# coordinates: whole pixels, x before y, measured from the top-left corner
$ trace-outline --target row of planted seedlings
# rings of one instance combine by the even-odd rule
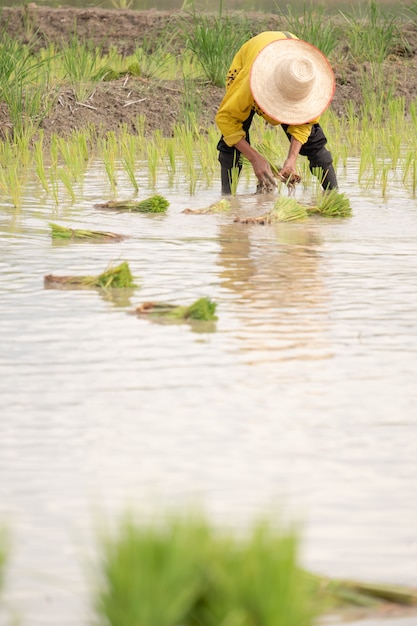
[[[68,139],[53,135],[48,145],[44,145],[41,131],[38,139],[31,143],[23,139],[14,142],[6,141],[0,143],[0,187],[3,196],[16,207],[20,206],[28,183],[37,180],[43,191],[59,203],[61,190],[75,202],[77,195],[77,185],[81,183],[92,161],[100,161],[104,168],[110,192],[115,195],[119,177],[123,176],[135,194],[140,192],[139,175],[146,176],[151,185],[156,188],[160,171],[166,169],[168,186],[174,187],[187,180],[189,193],[194,194],[199,186],[211,187],[218,178],[217,146],[218,132],[214,125],[201,132],[197,123],[176,124],[172,137],[165,137],[158,131],[150,137],[144,137],[144,119],[138,119],[136,135],[122,127],[118,133],[108,133],[106,137],[96,140],[94,128],[74,132]],[[358,163],[358,184],[364,188],[377,187],[385,198],[391,182],[401,183],[415,198],[417,194],[417,120],[416,107],[411,105],[409,114],[404,114],[404,101],[399,98],[391,102],[384,121],[369,121],[369,114],[361,119],[353,111],[345,118],[338,117],[330,110],[323,115],[322,123],[326,131],[336,167],[341,171],[351,165],[349,159],[354,158]],[[276,153],[276,166],[284,161],[287,148],[286,140],[279,130],[268,128],[261,122],[252,130],[252,142],[268,144],[271,151]],[[304,161],[300,158],[299,163],[304,185],[309,185],[311,177]],[[248,183],[252,176],[251,168],[244,168],[243,178]]]
[[[190,511],[152,515],[129,511],[113,524],[111,529],[102,521],[97,532],[96,557],[88,568],[89,594],[94,623],[100,626],[135,626],[139,624],[150,626],[208,626],[254,624],[261,626],[311,626],[321,622],[324,616],[358,607],[379,613],[400,605],[411,607],[417,604],[417,591],[406,587],[350,580],[338,580],[307,571],[301,564],[300,528],[273,515],[256,518],[244,528],[216,525],[201,513]],[[6,543],[0,544],[0,592],[9,548]]]

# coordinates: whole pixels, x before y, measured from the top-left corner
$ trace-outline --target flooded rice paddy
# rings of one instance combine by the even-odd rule
[[[304,522],[303,559],[307,567],[327,575],[417,585],[417,515],[416,320],[417,200],[394,182],[384,200],[378,188],[358,188],[357,163],[353,159],[339,175],[341,187],[350,197],[354,217],[345,220],[316,218],[303,222],[265,226],[233,223],[234,215],[260,214],[271,208],[271,197],[253,195],[254,183],[241,182],[230,215],[186,215],[183,209],[205,207],[219,199],[217,182],[190,195],[186,179],[173,187],[160,172],[156,190],[171,202],[166,215],[148,215],[97,210],[93,205],[111,198],[101,162],[91,165],[77,193],[77,202],[61,201],[59,206],[29,183],[20,210],[0,200],[1,266],[0,384],[1,396],[0,445],[0,518],[11,530],[11,551],[1,624],[16,616],[24,626],[85,626],[88,622],[88,602],[96,521],[115,518],[130,505],[145,512],[157,507],[200,504],[215,521],[240,526],[272,509]],[[147,299],[189,304],[203,295],[216,301],[218,318],[214,327],[159,324],[127,313]],[[139,287],[128,293],[43,289],[45,274],[94,275],[121,261],[127,261]],[[53,243],[48,222],[130,235],[121,243]],[[120,177],[117,198],[131,197],[130,185]],[[141,198],[156,192],[139,179]],[[311,191],[299,189],[296,197],[310,199]]]

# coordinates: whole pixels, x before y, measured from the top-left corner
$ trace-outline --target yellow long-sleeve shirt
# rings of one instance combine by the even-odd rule
[[[258,53],[271,42],[289,37],[297,39],[294,34],[278,31],[267,31],[257,35],[246,42],[236,54],[229,69],[226,80],[226,92],[217,112],[215,120],[226,144],[232,146],[239,142],[245,135],[243,128],[243,123],[249,116],[252,110],[263,117],[269,124],[276,125],[280,123],[266,115],[258,106],[254,100],[250,86],[250,75],[252,65]],[[313,124],[318,122],[318,118],[306,124],[288,126],[288,132],[303,144],[308,140]]]

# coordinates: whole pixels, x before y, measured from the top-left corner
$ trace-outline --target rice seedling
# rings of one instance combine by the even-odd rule
[[[116,193],[117,183],[117,178],[116,174],[117,168],[118,146],[118,140],[114,132],[108,132],[102,144],[102,157],[112,193]]]
[[[205,521],[197,518],[186,521],[170,516],[169,519],[146,524],[138,524],[131,515],[125,515],[115,533],[101,532],[99,540],[101,551],[100,568],[97,585],[94,592],[93,603],[99,622],[110,626],[136,624],[146,624],[150,626],[170,626],[174,624],[184,624],[191,607],[196,603],[201,590],[201,566],[202,556],[207,550],[210,554],[211,539],[210,530]]]
[[[372,121],[373,126],[384,123],[389,113],[389,102],[395,98],[395,83],[393,78],[388,79],[382,65],[371,61],[366,68],[361,68],[360,75],[358,81],[362,95],[361,113],[359,117],[363,120],[367,120]]]
[[[7,104],[12,125],[14,137],[22,137],[26,135],[29,139],[34,135],[40,123],[48,109],[48,68],[46,60],[38,59],[33,54],[34,39],[27,44],[23,45],[11,38],[5,30],[0,32],[0,91],[3,101]]]
[[[14,207],[19,208],[21,207],[23,194],[27,178],[27,172],[26,168],[22,168],[22,163],[15,157],[2,167],[0,167],[0,189],[6,197],[9,197]]]
[[[313,213],[316,213],[325,217],[349,217],[352,215],[352,211],[349,198],[345,194],[340,192],[336,189],[328,191],[322,192],[316,197],[316,205],[308,209]]]
[[[301,11],[294,12],[292,8],[288,3],[286,18],[288,26],[288,30],[293,33],[301,39],[312,43],[324,53],[328,58],[338,44],[339,30],[332,21],[328,20],[328,9],[323,5],[319,6],[310,2],[309,7],[305,2]]]
[[[171,175],[174,175],[176,171],[176,144],[175,139],[171,138],[167,140],[167,150],[168,166],[168,170]]]
[[[130,134],[124,133],[121,140],[122,152],[122,163],[132,185],[135,192],[138,192],[139,186],[135,174],[135,167],[136,163],[135,156],[135,139]]]
[[[184,170],[185,168],[189,181],[189,191],[192,196],[195,192],[197,181],[197,175],[194,150],[195,146],[195,135],[190,128],[183,124],[179,125],[176,125],[174,129],[174,136],[179,144],[179,150],[183,153],[185,161]]]
[[[343,31],[348,40],[350,49],[350,53],[356,61],[368,61],[379,64],[383,62],[395,46],[403,42],[403,38],[398,23],[398,14],[391,14],[385,11],[381,8],[381,4],[375,0],[371,0],[364,5],[359,4],[351,14],[339,11],[349,27]]]
[[[44,277],[44,286],[47,288],[100,288],[106,290],[112,288],[132,288],[136,286],[134,282],[129,266],[127,262],[123,262],[115,267],[111,267],[102,273],[96,276],[58,276],[50,274]]]
[[[66,78],[69,82],[74,92],[76,99],[79,103],[85,103],[94,91],[95,84],[101,81],[108,70],[108,68],[103,61],[103,54],[101,50],[94,47],[92,43],[80,37],[74,32],[70,38],[67,45],[63,46],[61,50],[61,59]]]
[[[49,185],[46,173],[44,161],[44,149],[42,141],[43,139],[43,134],[41,133],[38,141],[34,145],[33,150],[35,165],[36,173],[46,193],[49,193]]]
[[[144,78],[162,78],[167,72],[169,67],[172,63],[173,57],[167,50],[169,43],[168,33],[164,33],[158,42],[153,42],[144,37],[141,43],[141,46],[135,49],[133,57],[138,69],[138,75]]]
[[[307,585],[302,572],[297,565],[299,540],[297,530],[288,530],[284,532],[275,525],[265,519],[255,523],[236,555],[238,570],[233,586],[232,597],[246,618],[245,623],[257,623],[267,626],[299,624],[308,625],[313,623],[319,608],[315,603],[313,597],[309,595]]]
[[[63,184],[67,192],[70,197],[72,202],[75,202],[76,197],[70,173],[66,169],[62,168],[58,168],[56,172],[58,178]]]
[[[111,0],[111,3],[114,8],[123,10],[132,8],[133,0]]]
[[[181,96],[181,118],[183,118],[186,125],[193,125],[197,116],[201,113],[202,107],[201,97],[199,91],[196,81],[183,75],[183,88]]]
[[[126,238],[125,236],[109,232],[88,230],[84,229],[75,229],[69,228],[50,222],[49,225],[51,229],[51,235],[53,240],[65,240],[90,241],[97,242],[95,241],[118,242]]]
[[[181,212],[188,214],[201,214],[222,213],[229,212],[231,208],[231,204],[229,200],[225,199],[221,199],[210,205],[206,207],[199,209],[194,209],[186,208]]]
[[[154,142],[148,140],[147,149],[147,161],[149,177],[152,187],[155,187],[157,179],[157,168],[160,161],[160,152],[158,148]]]
[[[386,199],[388,186],[389,179],[389,175],[391,170],[391,166],[390,164],[386,164],[382,167],[380,183],[381,185],[381,194],[384,199]]]
[[[85,168],[86,163],[88,159],[88,149],[86,143],[86,137],[81,133],[74,133],[71,140],[56,137],[56,143],[60,160],[64,162],[66,170],[71,178],[76,181],[80,179],[81,175]]]
[[[300,204],[295,198],[283,196],[279,196],[275,202],[274,206],[269,215],[269,221],[274,222],[276,221],[281,222],[296,221],[305,219],[308,215],[306,207]]]
[[[406,184],[409,174],[411,179],[411,185],[412,193],[413,197],[416,197],[417,187],[417,166],[416,149],[411,149],[413,150],[408,150],[405,158],[405,162],[403,172],[403,184]]]
[[[94,204],[95,208],[104,209],[112,209],[135,212],[148,213],[162,213],[166,212],[169,205],[169,202],[162,196],[157,194],[143,200],[137,201],[130,200],[124,201],[111,201],[101,204]]]
[[[217,86],[223,86],[231,60],[237,51],[253,34],[251,29],[250,22],[246,17],[230,17],[223,14],[223,6],[221,0],[218,15],[213,17],[197,13],[194,3],[189,13],[192,23],[191,28],[182,21],[179,25],[185,36],[186,48],[192,52],[202,69],[204,76],[213,84]]]
[[[161,302],[146,302],[136,308],[133,312],[135,314],[161,318],[178,321],[182,320],[215,321],[218,319],[215,313],[218,304],[206,297],[202,297],[190,305],[186,306]]]
[[[59,186],[58,182],[57,169],[52,167],[51,167],[49,172],[50,176],[50,187],[55,203],[57,207],[59,203]]]
[[[231,194],[232,196],[236,196],[237,192],[237,188],[241,172],[239,166],[235,166],[231,168],[230,173],[230,188]]]

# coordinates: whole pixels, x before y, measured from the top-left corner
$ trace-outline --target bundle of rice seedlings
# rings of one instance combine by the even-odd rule
[[[200,214],[219,213],[226,212],[231,209],[231,204],[229,200],[225,199],[221,199],[205,208],[197,209],[192,209],[188,208],[181,212],[188,214]]]
[[[301,220],[308,217],[308,213],[307,208],[300,204],[296,199],[291,197],[279,196],[274,205],[273,209],[264,215],[245,218],[235,218],[234,222],[249,223],[270,224],[278,222]]]
[[[111,268],[97,276],[65,276],[45,275],[44,282],[45,287],[78,288],[100,288],[104,289],[115,288],[132,288],[136,286],[133,281],[133,277],[127,262],[123,262],[119,265]]]
[[[305,219],[308,215],[307,209],[294,198],[290,197],[280,196],[276,201],[273,208],[270,213],[270,221],[273,222],[277,221],[281,222],[286,221],[292,221]]]
[[[217,307],[216,303],[208,298],[204,297],[199,299],[192,304],[186,308],[184,315],[185,319],[199,320],[208,321],[213,321],[218,319],[215,313]]]
[[[336,188],[335,190],[326,191],[318,196],[316,205],[310,209],[313,212],[326,217],[350,217],[352,214],[349,198],[344,193],[340,193]]]
[[[101,204],[96,204],[94,208],[107,209],[111,209],[147,213],[165,213],[170,203],[161,195],[154,195],[141,201],[111,201]]]
[[[122,235],[116,234],[110,232],[94,231],[88,230],[67,228],[53,223],[49,223],[51,230],[51,235],[53,239],[68,240],[74,240],[96,241],[94,240],[113,241],[117,242],[126,238]]]
[[[168,319],[180,321],[185,320],[214,321],[218,319],[215,313],[217,304],[208,298],[204,297],[197,300],[189,306],[180,305],[161,302],[146,302],[136,308],[132,313],[149,315],[153,317],[164,317]]]

